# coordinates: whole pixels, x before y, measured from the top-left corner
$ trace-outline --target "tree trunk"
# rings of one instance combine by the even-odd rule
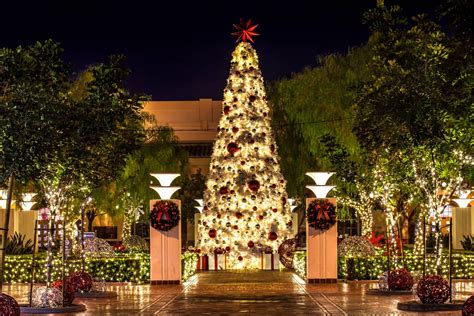
[[[11,174],[8,181],[7,203],[6,204],[5,213],[4,226],[3,231],[2,238],[0,242],[0,292],[4,292],[2,290],[4,278],[5,256],[5,249],[8,236],[10,217],[12,195],[14,184],[14,176],[15,175]]]
[[[85,213],[88,220],[88,232],[91,232],[93,229],[93,222],[97,215],[95,211],[89,211]]]

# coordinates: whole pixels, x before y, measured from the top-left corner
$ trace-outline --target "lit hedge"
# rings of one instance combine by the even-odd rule
[[[293,264],[296,274],[298,274],[302,279],[306,278],[306,251],[296,251],[295,253],[294,251]]]
[[[130,255],[120,255],[114,258],[104,258],[86,259],[86,271],[94,277],[92,278],[103,279],[108,282],[123,282],[146,283],[150,281],[150,261],[149,254],[132,254]],[[7,256],[5,260],[5,268],[4,281],[10,283],[19,283],[30,282],[32,269],[32,259],[31,255],[18,255],[16,256]],[[186,253],[182,255],[182,266],[183,280],[187,279],[196,271],[197,254]],[[36,259],[35,282],[45,282],[46,268],[46,258],[43,256]],[[68,274],[81,269],[81,259],[74,259],[65,261],[65,273]],[[52,280],[61,278],[61,260],[57,257],[53,262]]]
[[[197,267],[198,254],[190,252],[186,252],[181,255],[182,269],[182,280],[184,281],[188,280],[191,276],[195,274]]]
[[[376,280],[386,270],[387,260],[386,256],[371,256],[373,257],[360,258],[338,257],[338,279]],[[453,256],[453,278],[462,279],[470,279],[474,278],[474,253],[455,253]],[[306,251],[300,251],[295,254],[294,260],[295,272],[302,277],[306,277]],[[418,263],[422,261],[421,257],[415,267],[415,258],[410,251],[405,251],[405,265],[409,271],[421,270],[421,265]],[[426,261],[426,274],[437,274],[435,260],[434,256],[427,256]],[[442,263],[441,274],[447,278],[449,269],[448,262],[449,259],[446,253],[442,258]],[[401,257],[398,262],[401,264]],[[390,268],[394,269],[395,265]]]

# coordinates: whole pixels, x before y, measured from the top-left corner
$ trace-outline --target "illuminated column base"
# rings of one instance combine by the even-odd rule
[[[333,283],[337,282],[337,223],[327,230],[322,232],[309,226],[306,220],[306,228],[307,274],[307,283]],[[306,210],[308,206],[315,198],[308,198],[306,201]],[[336,198],[329,198],[328,201],[336,206]]]
[[[152,285],[167,284],[181,284],[181,220],[179,224],[175,227],[168,231],[160,231],[150,226],[150,279]],[[180,211],[181,211],[181,201],[173,199],[171,201],[177,204]],[[160,200],[150,200],[150,209],[152,209],[154,204]]]

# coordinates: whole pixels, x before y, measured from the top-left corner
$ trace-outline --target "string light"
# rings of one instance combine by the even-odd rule
[[[206,185],[207,189],[204,193],[204,208],[198,227],[198,239],[197,244],[204,254],[211,254],[218,249],[227,250],[227,266],[237,269],[259,269],[261,265],[261,255],[268,248],[276,251],[282,242],[291,237],[291,214],[286,191],[286,182],[282,176],[276,146],[271,127],[270,109],[266,97],[263,79],[259,69],[257,52],[247,43],[239,43],[233,52],[230,73],[224,93],[223,102],[223,114],[220,119],[218,135],[214,144],[208,179]]]

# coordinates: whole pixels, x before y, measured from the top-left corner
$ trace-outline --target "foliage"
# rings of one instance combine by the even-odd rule
[[[295,251],[294,254],[293,260],[293,264],[296,274],[301,277],[301,278],[306,279],[306,251]]]
[[[196,253],[187,251],[182,254],[181,253],[182,273],[182,279],[183,281],[187,281],[190,277],[196,273],[196,271],[198,256]]]
[[[335,54],[319,57],[317,65],[313,68],[309,68],[289,78],[280,80],[271,84],[269,88],[269,98],[273,105],[273,121],[276,138],[280,149],[282,171],[288,182],[288,191],[291,196],[303,196],[300,188],[304,187],[305,180],[304,175],[308,170],[315,170],[333,168],[324,158],[324,148],[320,142],[320,138],[328,134],[332,135],[336,141],[348,148],[349,154],[357,157],[358,147],[357,141],[351,129],[352,112],[351,108],[355,90],[369,75],[366,64],[370,57],[370,47],[365,46],[349,50],[347,54]]]
[[[18,255],[29,254],[33,253],[33,243],[31,239],[28,239],[25,243],[26,235],[22,235],[17,232],[15,232],[13,236],[9,236],[7,240],[5,250],[7,255]]]
[[[187,163],[187,154],[184,149],[178,146],[178,141],[172,129],[168,127],[157,126],[152,118],[146,117],[149,127],[145,130],[146,134],[146,142],[142,144],[140,148],[131,153],[126,160],[126,165],[116,180],[94,191],[94,198],[97,202],[99,209],[116,218],[126,214],[132,216],[132,224],[136,219],[134,214],[128,214],[129,209],[133,208],[142,207],[145,211],[142,217],[148,217],[149,209],[148,201],[152,199],[156,199],[156,192],[150,189],[148,185],[152,179],[149,173],[170,172],[175,172],[183,174]]]
[[[65,139],[60,130],[60,124],[63,120],[66,108],[67,80],[69,73],[61,58],[62,50],[58,44],[50,40],[42,42],[38,42],[30,46],[13,49],[0,48],[0,183],[4,183],[7,178],[12,174],[22,182],[39,176],[45,166],[51,162],[57,152],[62,149]]]
[[[468,236],[470,235],[463,235],[463,239],[461,242],[461,244],[464,250],[473,251],[474,251],[474,235]]]
[[[85,269],[93,278],[99,279],[103,279],[107,282],[124,282],[149,283],[150,279],[150,259],[149,254],[126,254],[118,256],[114,258],[87,258]],[[32,264],[31,255],[23,255],[21,256],[6,256],[6,262],[5,281],[11,283],[26,283],[31,281]],[[45,281],[45,257],[39,256],[36,262],[36,281],[41,283]],[[79,259],[65,261],[66,275],[81,270],[81,260]],[[196,268],[196,260],[192,259],[197,254],[191,254],[185,253],[182,258],[188,268],[188,272]],[[61,269],[54,269],[52,278],[57,279],[61,278]],[[59,267],[61,258],[54,258],[54,265]],[[182,273],[186,272],[183,268]]]
[[[195,207],[197,203],[195,199],[203,199],[203,192],[205,188],[206,178],[201,172],[201,169],[198,169],[197,172],[190,175],[182,175],[182,188],[179,193],[179,198],[182,202],[181,207],[181,211],[182,217],[184,222],[194,223],[194,214],[197,212]]]

